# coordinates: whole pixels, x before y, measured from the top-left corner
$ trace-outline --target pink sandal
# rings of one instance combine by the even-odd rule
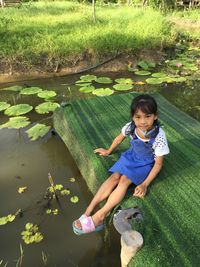
[[[82,229],[76,227],[75,223],[76,221],[73,222],[73,230],[75,234],[80,235],[89,233],[96,232],[100,231],[104,229],[104,224],[103,224],[96,226],[95,226],[91,216],[87,217],[86,215],[82,215],[79,219]]]

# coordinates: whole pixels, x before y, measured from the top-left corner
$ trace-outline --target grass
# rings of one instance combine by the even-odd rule
[[[172,105],[159,94],[154,94],[158,103],[160,120],[164,127],[169,143],[170,153],[166,158],[163,170],[151,185],[148,193],[144,200],[135,198],[131,195],[133,188],[127,194],[125,200],[121,203],[122,207],[130,207],[139,206],[143,215],[143,220],[141,224],[132,226],[143,235],[144,241],[144,245],[134,259],[129,265],[129,267],[192,267],[199,266],[200,257],[199,253],[200,231],[199,225],[200,215],[199,208],[200,164],[199,160],[200,154],[200,123],[176,108]],[[118,149],[110,156],[105,158],[100,156],[94,155],[93,149],[97,147],[108,147],[115,136],[120,133],[121,128],[129,119],[129,106],[134,94],[128,93],[126,94],[120,94],[107,97],[99,97],[75,101],[64,108],[57,109],[54,115],[54,124],[55,128],[69,149],[87,183],[90,190],[95,193],[98,187],[105,179],[109,175],[107,171],[117,159],[122,151],[128,148],[128,140],[122,143]]]
[[[103,56],[111,56],[123,51],[123,52],[132,50],[135,51],[143,49],[159,49],[172,45],[176,36],[168,23],[160,12],[149,8],[138,8],[109,5],[97,7],[97,23],[94,24],[92,18],[92,6],[69,2],[37,2],[29,4],[24,4],[19,8],[8,8],[0,9],[0,58],[12,61],[20,61],[21,65],[53,64],[56,60],[61,64],[71,63],[88,55],[99,58]]]
[[[199,9],[193,9],[189,10],[177,11],[174,12],[168,17],[170,21],[174,23],[174,27],[176,27],[177,32],[178,32],[191,38],[200,40],[200,13]]]

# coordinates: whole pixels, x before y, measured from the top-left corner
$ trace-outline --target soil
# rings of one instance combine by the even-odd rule
[[[142,50],[142,51],[135,53],[132,52],[124,54],[122,53],[118,55],[109,58],[105,56],[100,58],[88,54],[84,55],[73,61],[69,59],[64,61],[60,64],[55,61],[47,64],[48,60],[41,59],[36,65],[32,66],[23,64],[19,61],[8,62],[4,59],[0,59],[0,83],[19,81],[42,78],[62,76],[75,74],[93,70],[93,72],[103,73],[108,72],[116,72],[125,71],[128,66],[135,68],[139,60],[147,60],[159,63],[166,59],[166,53],[162,51],[152,50]]]

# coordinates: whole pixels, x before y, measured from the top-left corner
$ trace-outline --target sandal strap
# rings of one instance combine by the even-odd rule
[[[80,218],[80,220],[81,226],[84,233],[89,233],[95,231],[95,226],[91,216],[87,217]]]

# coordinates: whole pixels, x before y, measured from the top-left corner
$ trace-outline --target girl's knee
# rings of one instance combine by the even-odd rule
[[[120,182],[119,180],[120,185],[129,186],[132,182],[129,178],[123,175],[120,177]]]
[[[111,182],[116,183],[118,183],[120,179],[121,175],[120,173],[114,173],[108,178]]]

